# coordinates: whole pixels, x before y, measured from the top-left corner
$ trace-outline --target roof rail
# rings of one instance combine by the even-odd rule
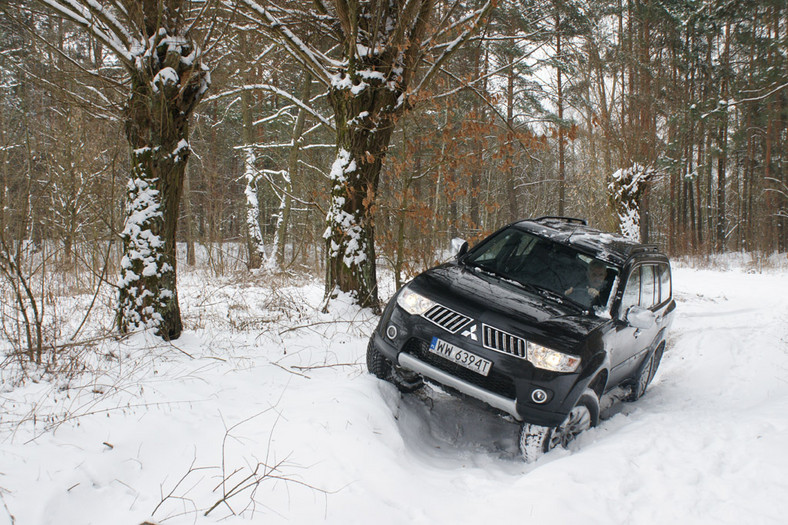
[[[584,219],[570,217],[558,216],[543,216],[532,220],[535,222],[539,222],[545,220],[558,220],[573,223],[577,223],[586,226],[588,225],[587,221]]]
[[[659,250],[658,245],[654,244],[639,244],[641,245],[636,245],[631,248],[630,253],[631,254],[646,252],[658,252]]]

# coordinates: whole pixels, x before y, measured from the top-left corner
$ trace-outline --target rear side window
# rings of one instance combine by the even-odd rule
[[[641,292],[639,305],[644,308],[651,308],[655,303],[655,291],[658,300],[659,294],[655,273],[655,266],[651,265],[643,265],[641,268]]]
[[[632,270],[622,297],[622,312],[626,312],[631,306],[640,306],[644,308],[652,308],[656,305],[662,304],[670,299],[672,293],[670,272],[669,265],[644,264],[636,267]]]
[[[660,303],[664,303],[670,299],[672,294],[672,288],[670,268],[667,264],[662,264],[658,266],[659,270],[660,294]]]

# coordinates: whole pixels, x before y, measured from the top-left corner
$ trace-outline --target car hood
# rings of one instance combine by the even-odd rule
[[[574,347],[607,320],[603,318],[578,311],[573,305],[561,304],[531,293],[506,280],[453,263],[448,263],[422,273],[410,283],[409,288],[438,302],[445,306],[471,316],[476,320],[530,339],[537,343],[563,347]]]

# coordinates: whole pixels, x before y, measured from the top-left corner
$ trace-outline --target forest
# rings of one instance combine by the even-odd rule
[[[378,308],[377,273],[390,271],[397,286],[442,259],[452,237],[475,241],[516,219],[550,215],[583,217],[593,226],[656,243],[671,255],[701,257],[738,250],[764,257],[788,250],[788,11],[784,0],[242,0],[2,0],[0,4],[0,281],[3,292],[3,333],[27,357],[40,363],[47,340],[44,309],[52,299],[47,283],[57,275],[82,290],[112,289],[117,301],[115,327],[123,333],[151,326],[165,339],[176,339],[182,330],[176,283],[178,267],[194,265],[199,251],[215,276],[251,271],[274,275],[311,275],[326,280],[326,307],[337,290],[353,293],[359,305]]]

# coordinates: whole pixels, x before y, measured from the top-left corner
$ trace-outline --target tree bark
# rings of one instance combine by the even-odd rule
[[[329,100],[335,113],[336,129],[337,155],[331,171],[331,207],[327,216],[328,226],[326,233],[328,259],[327,263],[326,294],[330,297],[337,289],[355,294],[359,306],[378,308],[378,298],[374,242],[374,206],[381,170],[394,126],[394,115],[384,110],[397,106],[398,93],[383,86],[368,85],[357,95],[345,84],[336,84],[329,91]]]
[[[171,29],[158,26],[146,17],[146,28],[157,36],[148,40],[150,47],[139,55],[137,68],[131,71],[131,93],[125,113],[126,136],[132,151],[130,180],[127,189],[127,218],[123,233],[124,255],[122,259],[117,324],[122,333],[145,327],[153,327],[163,339],[174,339],[180,336],[182,325],[176,285],[176,230],[186,164],[190,154],[188,139],[190,116],[208,86],[209,76],[199,61],[189,58],[195,50],[193,44]]]

